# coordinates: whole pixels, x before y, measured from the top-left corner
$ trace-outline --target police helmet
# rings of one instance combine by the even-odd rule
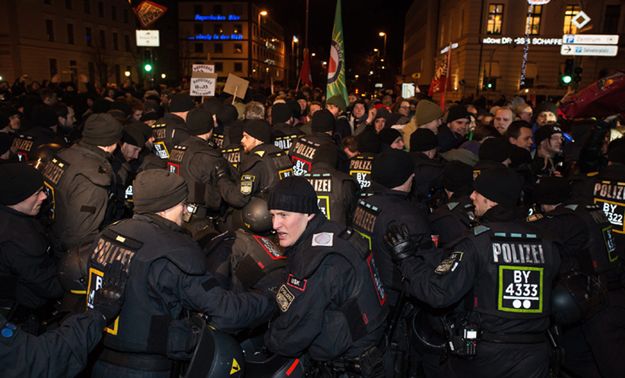
[[[598,280],[585,274],[577,272],[571,272],[559,280],[552,292],[552,297],[551,301],[552,309],[552,315],[556,324],[563,325],[570,325],[582,320],[601,308],[605,300],[605,289]]]
[[[87,274],[89,258],[92,251],[91,243],[76,247],[67,251],[60,261],[59,268],[59,279],[62,286],[66,292],[70,292],[74,294],[85,294],[87,287]]]
[[[37,169],[42,170],[45,166],[45,164],[51,160],[55,156],[57,152],[63,148],[63,146],[59,144],[55,143],[49,143],[37,146],[35,150],[31,152],[32,156],[30,158],[31,161],[33,161],[33,166]]]
[[[183,378],[215,378],[244,377],[245,363],[244,356],[240,345],[233,337],[225,333],[209,328],[204,322],[200,337],[186,372]]]
[[[272,228],[272,222],[271,215],[268,209],[267,200],[255,197],[250,200],[250,202],[242,209],[242,213],[241,215],[244,229],[256,234],[264,234],[269,232]]]

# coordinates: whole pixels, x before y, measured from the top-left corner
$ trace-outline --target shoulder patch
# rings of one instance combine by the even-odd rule
[[[478,225],[473,228],[473,233],[476,237],[477,236],[481,234],[490,230],[490,228],[486,226],[482,225]]]
[[[435,270],[435,274],[440,275],[444,275],[454,271],[458,266],[461,261],[463,256],[463,252],[459,251],[454,251],[437,266]]]
[[[297,278],[291,274],[290,273],[287,279],[287,285],[296,289],[302,292],[306,291],[307,281],[306,279],[301,279]]]
[[[240,183],[240,191],[243,195],[247,195],[251,194],[253,187],[253,182],[255,181],[255,177],[254,175],[244,174],[246,175],[242,175]]]
[[[263,157],[265,153],[265,151],[256,151],[253,153],[259,156],[259,157]]]
[[[312,238],[312,246],[319,246],[332,247],[333,245],[333,240],[334,234],[329,232],[322,232],[320,233],[314,234]]]
[[[565,208],[567,208],[573,211],[577,211],[575,210],[579,207],[578,206],[577,204],[568,204],[570,205],[566,205]]]
[[[279,307],[282,312],[286,312],[289,308],[293,301],[294,301],[295,297],[287,287],[287,286],[283,284],[280,287],[276,295],[276,301]]]

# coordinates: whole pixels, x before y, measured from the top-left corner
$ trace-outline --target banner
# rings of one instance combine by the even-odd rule
[[[335,95],[339,95],[343,97],[346,103],[349,103],[348,99],[345,76],[345,64],[344,45],[341,12],[341,0],[337,0],[330,52],[330,56],[328,62],[328,76],[326,98],[329,98]]]
[[[312,86],[312,78],[310,64],[309,50],[305,47],[303,54],[303,61],[302,66],[300,70],[299,77],[299,83],[305,86]]]
[[[436,61],[435,72],[429,87],[428,95],[431,97],[433,94],[440,93],[444,93],[446,90],[448,79],[449,68],[451,56],[451,47],[447,52],[447,53],[438,57]]]

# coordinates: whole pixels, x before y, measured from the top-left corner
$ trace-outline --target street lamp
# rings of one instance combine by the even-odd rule
[[[265,10],[260,10],[258,14],[258,36],[260,40],[261,32],[261,17],[264,17],[268,15],[268,12]]]
[[[293,66],[294,67],[293,74],[294,78],[297,78],[298,65],[298,54],[295,49],[295,44],[299,44],[299,38],[295,35],[294,34],[292,38],[291,49],[291,53],[293,57],[294,61]]]
[[[162,79],[166,79],[167,75],[164,73],[162,73],[161,76]]]
[[[128,70],[127,69],[124,73],[125,78],[126,77],[130,77],[131,76],[131,72]]]
[[[311,55],[311,57],[315,57],[316,55],[316,53],[312,52]]]
[[[384,58],[386,55],[386,51],[387,35],[385,32],[379,32],[379,36],[383,38],[384,39],[384,43],[383,46],[384,46],[383,50],[383,54]]]

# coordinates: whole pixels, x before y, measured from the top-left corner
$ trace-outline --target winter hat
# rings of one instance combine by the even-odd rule
[[[360,134],[356,136],[358,151],[362,153],[372,153],[374,154],[380,152],[381,148],[381,144],[379,136],[375,131],[373,127],[368,126]]]
[[[402,137],[401,133],[397,130],[392,128],[384,128],[378,135],[381,143],[385,144],[386,145],[391,145],[397,138],[401,138]]]
[[[335,119],[331,112],[325,108],[314,113],[311,123],[311,130],[314,132],[326,132],[331,131],[332,133],[335,129]]]
[[[321,144],[314,155],[312,162],[313,166],[319,163],[323,163],[331,167],[335,167],[336,168],[338,160],[338,150],[335,144],[325,143],[327,144]]]
[[[539,145],[543,140],[551,138],[551,136],[558,133],[562,134],[562,130],[560,129],[559,125],[555,124],[548,124],[538,128],[534,134],[534,140],[536,145]]]
[[[372,165],[372,180],[377,183],[387,188],[393,188],[402,185],[414,172],[414,167],[413,162],[409,154],[403,151],[392,149],[386,151],[381,153],[374,158]]]
[[[326,104],[330,104],[335,106],[339,108],[341,112],[345,112],[347,105],[345,99],[340,95],[334,95],[326,100]]]
[[[431,130],[423,128],[419,128],[411,134],[410,139],[410,152],[422,152],[431,150],[438,147],[438,138]]]
[[[121,123],[117,121],[114,117],[107,113],[98,113],[90,115],[85,123],[82,135],[82,140],[86,143],[97,146],[109,146],[116,143],[121,139],[123,127]]]
[[[565,202],[569,198],[571,191],[569,183],[567,179],[560,177],[542,177],[535,185],[533,189],[533,197],[537,204],[541,204],[554,205]]]
[[[506,160],[510,158],[511,152],[510,144],[502,137],[496,137],[494,138],[489,138],[482,142],[479,151],[478,155],[480,160],[487,160],[502,163]]]
[[[212,114],[208,110],[200,108],[190,110],[187,116],[186,123],[188,131],[192,135],[199,135],[208,133],[213,130],[214,124]]]
[[[232,123],[237,120],[239,115],[238,111],[234,105],[230,104],[226,104],[221,106],[216,114],[218,122],[222,125],[228,125]]]
[[[494,167],[491,169],[483,170],[479,176],[474,180],[474,190],[490,200],[496,202],[501,205],[507,207],[514,207],[519,200],[522,187],[522,182],[520,176],[512,170],[504,166],[499,167]]]
[[[271,143],[271,127],[267,121],[263,120],[249,120],[244,123],[243,131],[248,134],[254,138],[259,140],[265,143]]]
[[[190,110],[195,107],[195,103],[192,98],[188,93],[176,93],[171,99],[169,108],[170,112],[185,112]]]
[[[458,161],[453,161],[446,164],[443,170],[442,177],[442,183],[445,189],[451,192],[461,194],[470,194],[472,190],[473,178],[473,169],[471,166]]]
[[[125,126],[123,130],[122,138],[122,142],[133,145],[139,147],[143,147],[148,138],[149,134],[146,133],[146,128],[151,131],[148,126],[141,122],[134,122]]]
[[[317,204],[317,196],[312,186],[306,178],[298,176],[289,176],[278,182],[270,192],[269,196],[268,205],[268,210],[279,210],[307,214],[315,214],[320,212]]]
[[[43,187],[43,177],[41,173],[30,165],[22,163],[9,163],[0,165],[0,177],[2,177],[4,182],[0,187],[0,203],[3,205],[14,205],[19,203],[26,199]]]
[[[134,212],[138,214],[149,213],[155,213],[169,209],[187,199],[188,191],[185,180],[180,176],[162,169],[150,169],[139,173],[133,182],[133,190]]]
[[[416,125],[419,126],[423,125],[440,118],[443,116],[443,113],[438,105],[433,102],[426,100],[420,100],[417,105],[415,111],[415,115]]]
[[[625,136],[615,140],[611,142],[608,146],[608,161],[615,163],[625,164]]]
[[[550,112],[556,115],[557,115],[557,107],[558,106],[553,103],[549,102],[544,102],[540,104],[539,104],[534,114],[538,115],[539,114],[543,112]]]
[[[447,117],[446,122],[449,123],[459,119],[466,119],[470,120],[470,117],[473,115],[467,111],[466,106],[462,105],[457,105],[450,108]]]
[[[272,106],[272,110],[271,115],[273,124],[284,123],[290,120],[293,115],[292,110],[287,104],[283,103],[277,103]]]

